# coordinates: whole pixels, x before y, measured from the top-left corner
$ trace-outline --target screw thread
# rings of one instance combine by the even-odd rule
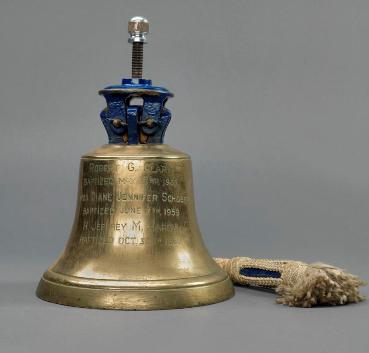
[[[132,45],[132,78],[142,78],[143,70],[143,44],[145,43],[139,42],[133,42]]]

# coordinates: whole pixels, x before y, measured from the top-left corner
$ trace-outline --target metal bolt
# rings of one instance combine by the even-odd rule
[[[117,128],[118,128],[122,126],[122,122],[121,119],[117,118],[115,118],[114,120],[113,118],[112,124]]]
[[[128,42],[132,44],[132,78],[142,78],[143,66],[143,45],[148,42],[146,36],[149,31],[149,23],[147,19],[143,17],[133,17],[128,24],[128,31],[129,35]]]
[[[147,127],[151,128],[154,127],[155,120],[152,118],[148,118],[146,121],[146,123]]]

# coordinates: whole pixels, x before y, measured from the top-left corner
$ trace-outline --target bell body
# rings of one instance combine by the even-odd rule
[[[196,219],[193,194],[191,162],[189,156],[164,144],[128,145],[108,144],[84,155],[81,160],[77,207],[75,219],[69,240],[61,257],[44,273],[37,290],[37,295],[46,301],[73,306],[106,309],[145,310],[189,307],[214,303],[229,299],[233,294],[233,286],[228,276],[214,261],[204,246]]]

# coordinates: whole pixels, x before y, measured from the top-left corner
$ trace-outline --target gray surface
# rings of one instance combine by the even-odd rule
[[[368,341],[368,304],[362,304],[333,308],[315,308],[310,310],[284,307],[274,304],[270,293],[241,288],[237,288],[236,297],[224,303],[199,308],[153,312],[124,312],[91,310],[65,307],[43,302],[33,296],[34,283],[27,281],[20,282],[4,282],[0,296],[2,353],[23,353],[38,352],[47,353],[134,352],[177,353],[200,352],[225,352],[229,353],[248,352],[256,353],[275,352],[298,352],[321,353],[342,352],[367,353],[369,348]]]
[[[7,353],[56,352],[186,352],[190,351],[219,352],[367,352],[369,315],[367,303],[340,308],[306,310],[286,308],[273,304],[273,294],[239,288],[235,298],[227,303],[197,309],[155,313],[102,312],[58,307],[37,300],[32,293],[41,273],[52,262],[65,245],[74,215],[79,155],[107,141],[98,115],[105,102],[95,94],[98,89],[129,74],[130,51],[126,39],[126,22],[132,15],[143,14],[151,20],[152,32],[146,51],[145,73],[157,83],[172,89],[177,96],[168,104],[175,114],[166,137],[168,143],[191,154],[193,159],[198,217],[208,249],[215,255],[296,258],[308,261],[322,260],[340,265],[368,279],[369,254],[369,98],[369,3],[365,0],[260,0],[112,1],[62,0],[2,0],[0,4],[0,299],[0,351]]]

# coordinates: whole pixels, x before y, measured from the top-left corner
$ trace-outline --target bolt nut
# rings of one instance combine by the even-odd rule
[[[155,123],[155,120],[153,118],[149,118],[146,120],[146,124],[148,128],[150,128],[154,127]]]
[[[138,17],[133,17],[128,23],[128,32],[130,36],[128,40],[129,43],[138,42],[144,43],[148,42],[146,36],[149,31],[149,23],[147,19],[146,18],[137,16]]]
[[[146,18],[137,16],[138,17],[134,17],[129,21],[128,26],[128,31],[129,33],[136,32],[143,32],[148,33],[149,31],[149,23],[147,19]]]
[[[114,120],[113,118],[112,124],[117,128],[121,127],[122,125],[122,121],[119,119],[115,118]]]

